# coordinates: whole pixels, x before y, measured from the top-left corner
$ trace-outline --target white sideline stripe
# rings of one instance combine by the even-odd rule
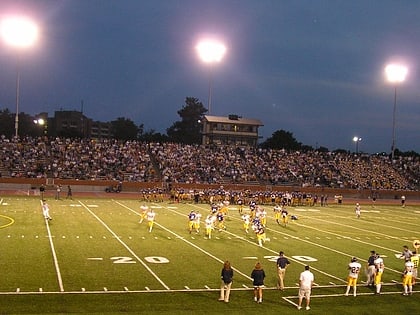
[[[117,236],[115,232],[113,232],[109,226],[103,221],[83,203],[80,200],[79,203],[93,216],[114,236],[116,240],[132,254],[137,260],[138,261],[148,270],[159,283],[168,290],[170,290],[170,289],[151,269],[134,251]]]
[[[48,295],[61,294],[59,295],[68,294],[119,294],[128,292],[123,290],[108,290],[107,292],[103,291],[86,291],[84,287],[81,291],[68,291],[64,292],[52,291],[45,291],[41,292],[37,291],[17,292],[0,292],[0,296],[13,295],[40,295],[38,294]],[[321,286],[314,288],[311,296],[319,298],[328,297],[340,297],[349,298],[344,295],[344,288],[346,288],[346,285],[339,285],[335,286]],[[198,288],[200,289],[182,289],[166,290],[162,289],[152,290],[146,286],[144,290],[133,290],[129,293],[163,293],[184,292],[210,292],[208,291],[216,292],[220,291],[220,288],[208,289]],[[321,294],[315,295],[314,292],[320,288],[330,288],[332,287],[339,287],[343,288],[342,293],[328,294]],[[231,291],[250,291],[254,289],[243,284],[243,288],[232,288]],[[392,295],[394,294],[401,295],[402,291],[398,290],[399,291],[381,292],[381,295]],[[357,295],[373,295],[373,292],[362,292],[362,293],[358,291]],[[282,298],[289,299],[293,298],[297,299],[299,297],[296,295],[290,295]],[[271,290],[276,291],[279,290],[275,287],[265,287],[265,290]],[[420,293],[420,290],[413,290],[413,294]],[[296,288],[290,286],[285,289],[292,289],[296,290]],[[386,284],[384,285],[395,286],[395,284]]]
[[[57,256],[54,245],[52,236],[51,235],[51,231],[49,226],[48,219],[45,219],[46,229],[47,227],[48,237],[49,241],[53,257],[54,264],[56,271],[57,278],[59,286],[60,292],[64,292],[63,280],[62,279],[61,272],[60,270],[58,261]],[[42,205],[42,201],[40,201],[41,203],[41,207]]]

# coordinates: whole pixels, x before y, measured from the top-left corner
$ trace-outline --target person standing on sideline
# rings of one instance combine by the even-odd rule
[[[284,280],[287,266],[290,264],[289,260],[284,256],[284,252],[280,250],[279,255],[279,256],[276,263],[277,267],[278,280],[277,284],[277,288],[280,290],[284,290]]]
[[[67,194],[66,199],[70,199],[73,200],[72,193],[72,189],[70,185],[68,185],[67,188]]]
[[[264,270],[260,262],[257,262],[251,274],[251,277],[253,281],[254,293],[254,301],[258,303],[262,303],[263,297],[264,280],[266,275],[265,274]]]
[[[358,218],[360,218],[361,214],[361,207],[359,203],[356,203],[355,211],[357,219]]]
[[[40,193],[40,196],[41,200],[44,200],[45,191],[45,187],[44,184],[42,184],[39,189]]]
[[[401,205],[404,209],[405,206],[405,202],[406,198],[403,194],[401,197]]]
[[[306,301],[306,310],[310,310],[310,301],[311,291],[313,284],[314,280],[314,276],[312,272],[311,273],[310,268],[307,264],[304,271],[300,273],[299,282],[298,305],[297,307],[299,311],[302,307],[302,302],[304,297]]]
[[[345,295],[348,296],[351,286],[353,289],[353,293],[354,297],[356,296],[358,276],[361,268],[361,264],[358,262],[356,257],[353,257],[350,262],[348,266],[349,274],[347,280],[347,289]]]
[[[374,284],[375,268],[375,262],[374,264],[375,259],[375,255],[376,255],[374,250],[370,250],[370,255],[367,262],[367,282],[366,280],[367,286],[370,286]]]
[[[374,282],[376,289],[375,294],[380,294],[381,288],[382,275],[384,271],[384,264],[383,260],[380,256],[379,254],[376,254],[374,262],[376,271],[375,272]]]
[[[403,295],[407,296],[412,294],[412,282],[414,265],[412,261],[410,260],[405,262],[405,268],[403,272],[403,278],[402,282],[403,288],[404,290]]]
[[[56,200],[60,200],[61,186],[62,185],[57,185],[56,187],[56,191],[55,198]]]
[[[50,212],[49,206],[45,200],[43,200],[42,203],[42,207],[43,215],[46,220],[52,220],[51,216],[50,218],[49,210]]]
[[[233,279],[233,270],[229,261],[225,261],[223,267],[221,271],[221,283],[220,296],[219,301],[223,301],[227,303],[229,302],[230,292]]]

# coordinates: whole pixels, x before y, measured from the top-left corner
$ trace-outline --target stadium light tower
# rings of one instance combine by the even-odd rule
[[[38,28],[36,24],[29,19],[25,17],[8,17],[0,22],[0,34],[3,39],[5,43],[19,50],[17,55],[16,76],[16,104],[15,127],[15,136],[18,137],[19,121],[19,104],[20,82],[20,67],[19,54],[20,50],[30,47],[34,44],[38,37]]]
[[[392,135],[392,139],[391,154],[392,160],[394,159],[395,149],[395,142],[396,116],[397,94],[397,85],[405,81],[408,71],[407,67],[403,65],[399,64],[390,64],[385,67],[385,71],[387,78],[388,82],[394,84],[394,103],[393,112]]]
[[[354,138],[353,136],[353,141],[355,142],[356,148],[356,154],[358,154],[358,148],[359,142],[363,139],[360,137],[355,136]]]
[[[222,43],[218,41],[212,40],[201,40],[196,47],[196,48],[200,58],[204,63],[212,64],[220,62],[223,58],[226,52],[226,46]],[[208,110],[209,114],[211,113],[212,91],[212,72],[210,67],[209,74],[209,87],[208,106]]]

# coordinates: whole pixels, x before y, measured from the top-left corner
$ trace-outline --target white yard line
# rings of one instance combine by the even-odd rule
[[[186,239],[182,236],[168,229],[162,225],[156,222],[154,224],[158,226],[162,229],[175,236],[180,240],[195,248],[213,259],[223,264],[224,262],[223,260],[217,257],[205,250],[191,242]],[[140,213],[121,203],[117,201],[115,201],[116,203],[130,211],[136,214],[140,215]],[[244,277],[249,280],[252,280],[248,275],[235,268],[231,268],[234,270],[239,274],[240,274]],[[168,210],[174,212],[178,214],[180,214],[174,210],[175,209],[164,207]]]
[[[62,278],[55,248],[53,241],[53,239],[50,228],[49,224],[48,219],[46,219],[44,220],[46,225],[48,236],[49,241],[53,258],[55,268],[58,282],[59,286],[60,292],[64,292],[64,287]],[[41,202],[41,207],[42,205],[42,200]]]
[[[115,232],[102,220],[93,212],[90,208],[80,201],[78,202],[94,217],[108,230],[121,245],[126,248],[131,255],[146,268],[149,272],[166,290],[170,290],[170,289],[153,271],[137,254],[126,244],[125,244]]]

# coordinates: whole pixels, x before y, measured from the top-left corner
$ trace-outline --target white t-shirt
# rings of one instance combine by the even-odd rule
[[[313,280],[314,282],[314,277],[313,273],[308,270],[306,270],[300,274],[300,278],[299,278],[301,286],[302,287],[306,288],[310,288],[312,284]]]

